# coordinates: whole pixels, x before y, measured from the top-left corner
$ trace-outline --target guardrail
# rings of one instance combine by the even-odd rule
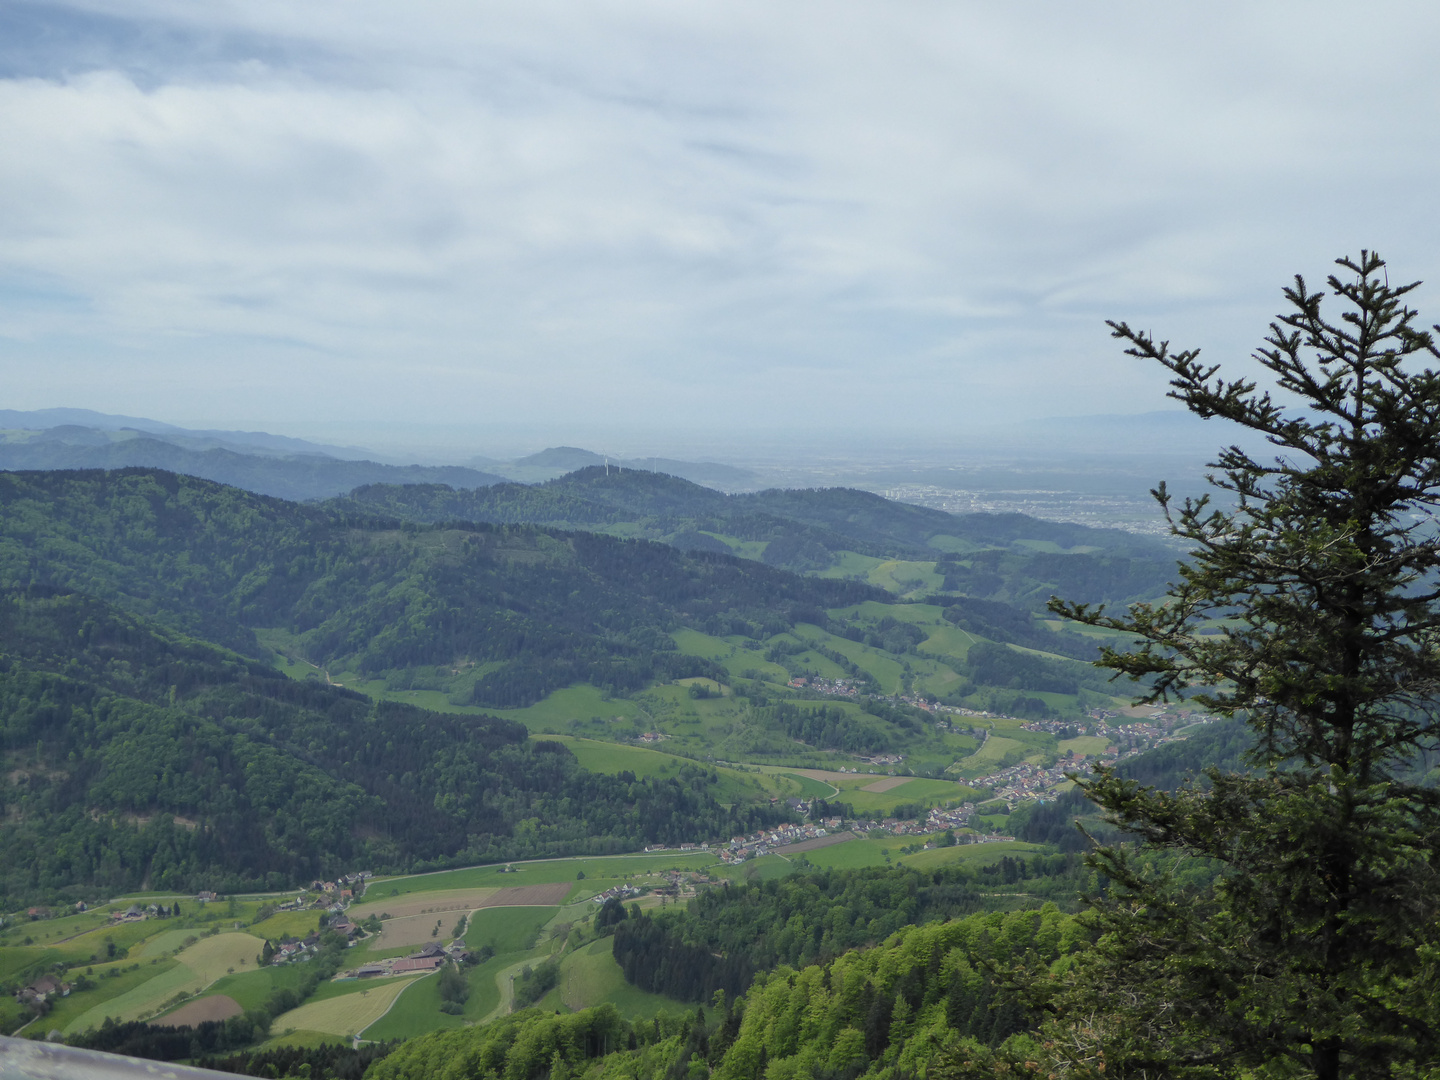
[[[152,1061],[73,1047],[62,1044],[0,1036],[0,1080],[143,1080],[235,1080],[235,1075],[173,1063]]]

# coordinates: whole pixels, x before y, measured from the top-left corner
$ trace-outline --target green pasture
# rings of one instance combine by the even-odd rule
[[[1060,741],[1058,747],[1062,755],[1071,750],[1077,755],[1101,755],[1110,744],[1108,739],[1097,736],[1079,736],[1071,739]]]
[[[381,1019],[397,1000],[418,978],[410,977],[358,980],[326,984],[321,991],[340,986],[344,992],[323,994],[319,992],[300,1006],[273,1019],[272,1030],[283,1032],[292,1028],[298,1031],[325,1031],[344,1035],[357,1034]]]
[[[273,992],[280,989],[294,989],[305,979],[307,965],[302,963],[275,964],[224,976],[207,988],[207,993],[227,995],[232,998],[246,1011],[260,1007]]]
[[[39,947],[16,946],[18,947],[0,948],[0,982],[9,982],[30,968],[35,968],[37,977],[41,973],[40,969],[49,965],[59,959],[59,954],[56,950]]]
[[[1016,739],[995,735],[991,735],[976,752],[958,764],[957,771],[970,776],[977,776],[991,771],[1009,754],[1013,752],[1030,753],[1030,748]]]
[[[944,624],[928,627],[929,636],[917,646],[919,652],[937,655],[962,664],[971,647],[981,641],[986,640],[952,624]]]
[[[502,994],[499,982],[499,974],[507,960],[499,956],[472,969],[469,975],[470,994],[465,1004],[465,1016],[468,1022],[479,1021],[491,1015],[500,1005]]]
[[[366,1028],[362,1034],[365,1039],[376,1041],[412,1038],[438,1029],[464,1026],[468,1019],[463,1015],[451,1015],[440,1011],[441,999],[438,987],[438,973],[415,980],[405,988],[383,1016]]]
[[[981,844],[958,844],[949,848],[938,847],[909,854],[901,853],[904,847],[934,839],[938,834],[928,836],[865,837],[805,853],[807,861],[814,866],[827,869],[854,869],[886,865],[903,865],[923,870],[959,863],[986,865],[1008,854],[1031,853],[1044,850],[1043,846],[1019,842],[1000,842]]]
[[[681,653],[714,660],[732,676],[742,676],[748,671],[759,673],[761,677],[770,681],[784,682],[788,680],[788,674],[784,668],[765,659],[763,653],[752,650],[739,643],[739,638],[733,641],[689,629],[675,630],[671,635]]]
[[[487,944],[492,946],[497,954],[527,951],[535,945],[544,928],[560,910],[559,908],[517,907],[513,908],[483,908],[473,913],[465,935],[466,944],[473,951]]]
[[[581,766],[591,771],[609,774],[617,774],[623,771],[630,771],[638,778],[658,778],[672,774],[685,764],[694,764],[686,759],[654,749],[563,735],[538,735],[531,738],[546,738],[563,744],[574,753]]]
[[[800,795],[805,798],[814,798],[829,799],[837,797],[836,789],[838,786],[809,777],[791,773],[783,773],[783,775],[800,785]]]
[[[897,863],[920,870],[932,870],[940,866],[961,863],[977,866],[989,865],[1008,855],[1029,855],[1046,851],[1043,846],[1019,841],[1000,841],[980,844],[960,844],[947,848],[938,847],[903,856],[897,851],[892,854]]]
[[[164,930],[147,938],[138,954],[140,958],[146,959],[178,952],[199,939],[197,930],[186,928]]]
[[[897,849],[905,843],[910,842],[909,838],[895,838],[880,839],[860,838],[803,853],[806,861],[811,865],[828,869],[851,869],[883,865],[885,852],[893,848]]]
[[[930,594],[943,589],[944,575],[936,572],[934,561],[887,560],[870,569],[867,575],[869,583],[901,596]]]
[[[839,552],[839,559],[816,576],[827,578],[856,579],[868,581],[872,572],[886,561],[877,557],[867,556],[851,551]]]
[[[109,925],[109,913],[113,908],[108,906],[104,908],[47,919],[31,920],[21,913],[13,915],[14,923],[0,931],[0,946],[23,946],[27,937],[33,945],[40,946],[60,942]]]
[[[174,961],[157,958],[139,968],[139,972],[148,972],[150,977],[118,995],[111,993],[78,1015],[61,1029],[69,1033],[99,1027],[108,1015],[120,1022],[142,1018],[155,1012],[179,994],[193,995],[226,975],[255,964],[257,955],[263,947],[263,941],[244,933],[226,933],[201,939],[177,954]],[[123,977],[115,980],[104,979],[93,993],[103,992],[106,983],[125,981]]]
[[[124,964],[95,966],[90,977],[97,985],[91,990],[75,991],[56,1002],[45,1020],[46,1030],[57,1029],[64,1031],[70,1029],[76,1020],[99,1008],[99,1017],[92,1026],[99,1027],[106,1012],[102,1006],[126,997],[147,983],[180,966],[172,958],[137,966],[132,962]],[[119,971],[114,977],[107,976],[110,970]],[[84,1030],[83,1026],[73,1030]]]
[[[211,905],[209,911],[194,902],[190,903],[182,916],[174,919],[150,919],[126,923],[112,924],[105,912],[91,912],[64,918],[23,924],[0,936],[0,966],[5,963],[3,958],[13,947],[23,947],[24,937],[31,937],[37,948],[49,943],[54,952],[53,960],[74,963],[103,963],[108,961],[108,943],[115,943],[118,959],[130,955],[151,957],[155,952],[134,949],[162,934],[179,934],[178,941],[190,936],[199,937],[218,924],[232,926],[237,922],[245,924],[260,905],[257,901],[236,902],[235,916],[229,916],[229,903]],[[130,903],[126,900],[115,904],[122,909]],[[35,927],[46,926],[46,930],[35,933]]]
[[[312,910],[298,910],[300,911],[279,912],[248,928],[248,932],[268,940],[275,940],[287,936],[302,938],[319,929],[319,912]]]
[[[895,807],[902,804],[919,803],[930,806],[951,802],[963,802],[973,797],[974,790],[954,782],[916,777],[884,792],[866,792],[863,787],[885,777],[869,775],[862,775],[836,783],[841,789],[840,800],[849,803],[858,814],[886,815]]]
[[[770,541],[746,540],[725,534],[701,530],[702,535],[707,535],[727,545],[732,553],[738,557],[754,560],[760,560]]]
[[[585,879],[578,879],[581,888],[589,895],[629,876],[644,877],[670,869],[693,870],[705,869],[717,862],[717,856],[704,852],[685,853],[668,851],[651,855],[639,854],[608,856],[565,857],[498,864],[403,877],[377,879],[366,889],[366,904],[392,897],[449,889],[501,888],[566,881],[577,882],[577,874],[584,872]],[[514,873],[503,873],[507,865],[513,867]]]
[[[562,963],[558,995],[565,1008],[575,1011],[608,1002],[614,1005],[627,1019],[648,1018],[663,1010],[673,1012],[685,1009],[685,1004],[664,996],[643,991],[626,982],[620,967],[613,957],[612,942],[608,937],[591,942],[567,956]]]
[[[794,632],[796,637],[819,645],[842,655],[874,678],[884,693],[894,693],[900,689],[903,673],[902,665],[889,654],[875,648],[834,635],[815,625],[802,623],[797,625]]]
[[[484,709],[485,712],[521,722],[532,731],[567,730],[573,723],[599,719],[601,724],[633,720],[639,716],[639,709],[633,702],[622,698],[607,698],[600,689],[588,684],[577,684],[553,692],[536,704],[523,709]]]
[[[75,1006],[62,1010],[77,994],[64,998],[47,1020],[47,1026],[58,1028],[69,1035],[101,1026],[106,1017],[113,1017],[119,1022],[137,1019],[154,1010],[176,995],[193,992],[196,987],[195,973],[182,963],[171,960],[143,966],[138,970],[100,983],[96,991],[86,992],[87,999],[92,994],[110,992],[85,1009],[71,1013]],[[112,992],[119,988],[116,984],[129,986],[120,993]],[[126,976],[138,976],[134,981]]]
[[[698,765],[693,760],[640,746],[629,746],[623,743],[604,743],[597,740],[557,734],[557,736],[534,736],[565,744],[587,770],[606,773],[633,772],[636,777],[661,779],[672,775],[685,766]],[[713,769],[720,780],[709,788],[716,801],[731,804],[765,801],[776,796],[787,798],[795,793],[791,785],[779,785],[761,774],[719,766],[707,765],[700,768]]]
[[[334,1034],[304,1030],[295,1030],[266,1041],[255,1049],[262,1051],[286,1048],[310,1048],[335,1044],[348,1044],[349,1040]]]

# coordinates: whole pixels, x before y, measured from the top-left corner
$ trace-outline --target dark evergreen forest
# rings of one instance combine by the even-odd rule
[[[0,593],[0,730],[9,771],[0,787],[0,888],[9,900],[83,886],[92,894],[121,889],[275,888],[346,869],[408,870],[560,853],[606,853],[750,830],[779,819],[769,808],[723,808],[706,794],[711,777],[698,767],[668,779],[631,781],[585,771],[559,743],[529,740],[522,725],[492,717],[446,715],[367,698],[342,688],[289,679],[271,667],[116,609],[93,597],[39,586]]]

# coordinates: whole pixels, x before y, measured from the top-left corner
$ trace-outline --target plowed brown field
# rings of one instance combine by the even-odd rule
[[[175,1011],[154,1022],[154,1026],[176,1027],[195,1026],[208,1021],[219,1021],[240,1015],[243,1011],[238,1002],[226,995],[215,994],[204,997],[188,1003]]]

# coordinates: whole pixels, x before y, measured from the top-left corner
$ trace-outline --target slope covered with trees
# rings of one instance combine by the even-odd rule
[[[489,1026],[437,1033],[408,1042],[371,1068],[373,1080],[478,1080],[489,1077],[582,1076],[596,1080],[642,1077],[710,1076],[719,1079],[912,1076],[952,1068],[968,1058],[989,1057],[988,1048],[1029,1029],[1034,1019],[1020,1001],[998,990],[991,972],[1021,962],[1062,969],[1089,938],[1079,921],[1050,907],[1039,911],[981,914],[904,930],[871,949],[850,951],[822,965],[778,968],[757,978],[741,1000],[720,994],[709,1012],[630,1023],[608,1006],[561,1017],[528,1010]]]
[[[560,743],[529,740],[522,725],[492,717],[436,714],[314,682],[298,682],[263,664],[124,612],[92,597],[37,587],[0,593],[0,739],[7,767],[0,784],[0,888],[7,897],[39,896],[78,886],[101,892],[124,889],[277,888],[365,864],[379,872],[565,853],[604,853],[753,829],[778,819],[770,809],[719,806],[707,791],[715,778],[699,767],[665,779],[632,780],[586,772]]]
[[[630,917],[615,923],[613,950],[627,981],[638,987],[685,1001],[708,1002],[718,989],[733,997],[745,991],[754,975],[781,965],[804,966],[825,961],[847,951],[877,944],[905,927],[956,918],[999,907],[1050,902],[1073,908],[1087,874],[1078,856],[1006,857],[981,867],[952,866],[926,873],[910,869],[875,868],[797,873],[783,879],[703,893],[685,909]]]
[[[447,528],[404,527],[388,519],[360,518],[259,496],[188,477],[143,470],[0,474],[0,586],[46,585],[88,593],[250,654],[259,654],[254,629],[279,627],[300,639],[306,656],[317,664],[347,663],[363,673],[461,662],[481,668],[472,699],[479,705],[510,707],[532,703],[558,687],[583,679],[611,689],[636,689],[652,679],[716,673],[702,658],[681,655],[666,632],[684,625],[714,633],[774,633],[799,621],[825,623],[827,608],[884,596],[857,583],[810,580],[724,556],[683,553],[664,545],[528,526],[463,525]]]
[[[935,561],[948,590],[1035,606],[1057,591],[1083,599],[1125,600],[1155,594],[1173,574],[1174,552],[1162,543],[1116,531],[1045,521],[1016,514],[955,514],[891,501],[869,492],[840,488],[727,495],[670,475],[589,467],[537,486],[503,484],[477,490],[457,490],[444,485],[368,485],[330,504],[349,513],[380,513],[416,522],[480,521],[507,524],[532,523],[643,536],[686,549],[721,552],[757,547],[759,561],[801,572],[824,571],[838,564],[847,552],[884,559]]]

